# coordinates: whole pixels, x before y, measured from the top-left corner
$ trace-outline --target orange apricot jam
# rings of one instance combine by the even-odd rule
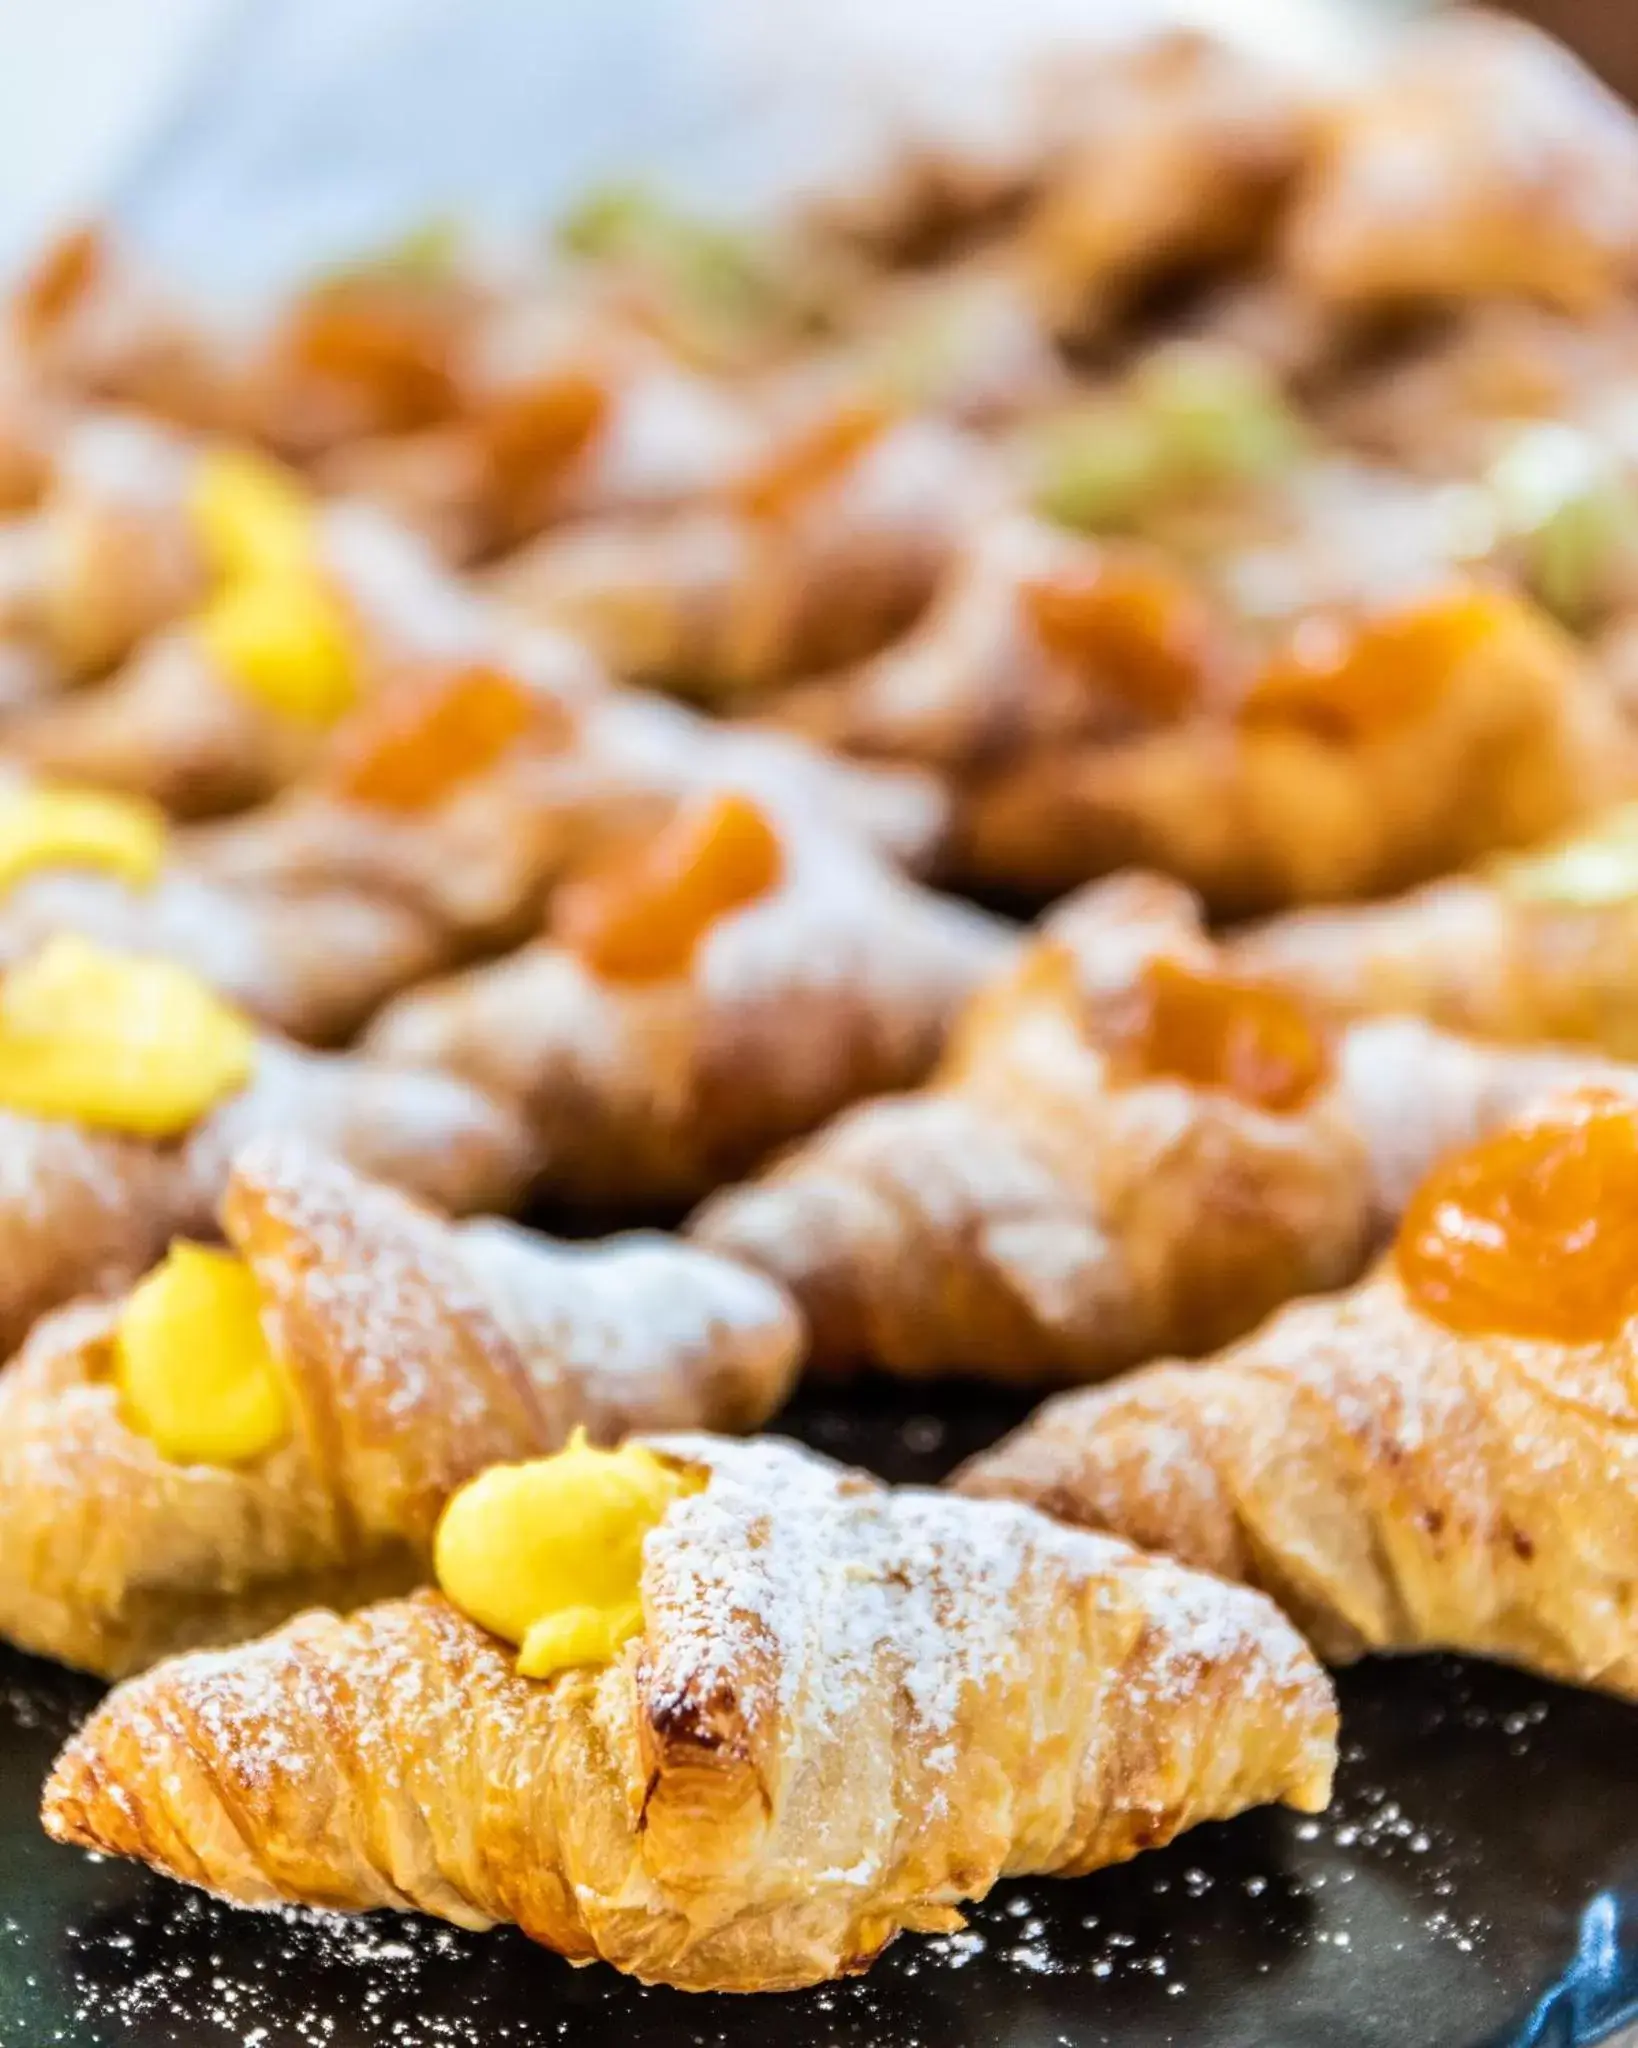
[[[1411,721],[1436,704],[1464,662],[1493,634],[1510,628],[1524,616],[1517,600],[1500,591],[1466,585],[1360,621],[1320,615],[1304,620],[1286,647],[1258,675],[1241,706],[1244,722],[1296,725],[1342,745],[1369,741]]]
[[[294,307],[278,340],[278,354],[291,368],[349,388],[369,401],[375,427],[382,431],[408,431],[448,416],[457,402],[454,327],[449,306],[423,288],[386,278],[347,278],[317,287]]]
[[[895,419],[893,408],[878,400],[860,399],[837,406],[830,414],[804,427],[736,481],[730,493],[739,510],[758,520],[776,520],[790,516],[814,496],[841,478],[883,435]]]
[[[475,412],[473,423],[494,486],[503,497],[524,498],[529,491],[551,483],[586,449],[608,421],[612,400],[608,382],[587,370],[564,370],[533,383],[493,394]]]
[[[1330,1055],[1323,1033],[1306,1008],[1289,994],[1262,983],[1194,968],[1163,956],[1149,963],[1130,999],[1110,1005],[1098,1021],[1098,1038],[1108,1051],[1115,1079],[1127,1082],[1174,1077],[1200,1089],[1228,1094],[1257,1109],[1289,1115],[1301,1110],[1331,1073]]]
[[[1020,594],[1030,625],[1049,656],[1101,687],[1110,688],[1142,714],[1173,720],[1198,703],[1212,666],[1212,623],[1195,592],[1163,565],[1140,558],[1099,555],[1076,567],[1025,582]]]
[[[761,898],[780,882],[785,861],[778,833],[758,805],[742,794],[726,792],[684,812],[637,851],[564,886],[558,893],[552,920],[553,935],[605,980],[654,981],[685,973],[702,938],[720,918]]]
[[[105,236],[94,223],[84,223],[57,236],[39,256],[17,288],[13,301],[14,316],[22,333],[36,341],[69,314],[105,270],[108,254]]]
[[[567,719],[557,706],[503,671],[476,663],[431,671],[381,693],[339,733],[328,763],[327,784],[338,797],[370,808],[412,815],[430,810],[464,783],[488,772],[527,737],[554,745],[565,737]]]
[[[1588,1090],[1553,1115],[1492,1137],[1442,1163],[1422,1183],[1405,1211],[1394,1252],[1398,1275],[1415,1309],[1459,1334],[1492,1334],[1568,1345],[1608,1342],[1638,1311],[1638,1106],[1603,1091]]]

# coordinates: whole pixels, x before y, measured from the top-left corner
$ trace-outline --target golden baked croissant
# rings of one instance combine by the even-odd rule
[[[215,429],[234,425],[242,412],[238,357],[231,343],[145,270],[102,224],[84,221],[67,229],[39,253],[9,297],[1,343],[30,385],[53,398],[127,405],[182,424]]]
[[[243,493],[253,504],[245,518],[272,526],[271,537],[253,533],[249,547],[267,546],[271,561],[231,566],[197,612],[146,640],[107,680],[13,712],[4,723],[7,751],[40,773],[144,796],[182,818],[210,815],[260,801],[296,777],[319,756],[331,725],[358,700],[420,660],[493,652],[499,630],[412,539],[363,506],[337,506],[318,513],[298,500],[266,513],[259,500],[290,486],[257,480]],[[235,558],[242,548],[235,505],[224,543]],[[230,458],[235,490],[245,458]]]
[[[405,903],[315,874],[276,890],[238,886],[201,871],[184,842],[167,833],[162,815],[144,802],[87,789],[36,783],[0,772],[0,966],[25,958],[56,934],[74,932],[117,951],[169,959],[187,968],[255,1019],[309,1044],[333,1044],[347,1039],[386,996],[448,961],[424,919]]]
[[[787,1444],[656,1438],[653,1463],[675,1495],[642,1550],[639,1630],[609,1662],[536,1681],[519,1675],[505,1645],[432,1591],[342,1618],[312,1612],[262,1642],[166,1664],[114,1692],[60,1756],[44,1797],[45,1827],[56,1839],[135,1858],[246,1905],[295,1900],[343,1909],[418,1908],[474,1929],[508,1921],[561,1954],[692,1990],[780,1990],[862,1970],[900,1930],[950,1930],[1002,1874],[1083,1872],[1269,1799],[1315,1811],[1329,1796],[1336,1712],[1323,1676],[1288,1625],[1262,1600],[1016,1508],[879,1485]]]
[[[1638,970],[1632,955],[1638,935],[1638,808],[1624,807],[1599,817],[1573,838],[1387,902],[1289,914],[1235,937],[1230,950],[1248,969],[1280,981],[1339,1015],[1394,1011],[1418,1013],[1452,1028],[1505,1040],[1561,1040],[1591,1043],[1623,1058],[1638,1058]]]
[[[1330,304],[1347,307],[1514,296],[1536,298],[1585,316],[1608,306],[1631,288],[1638,256],[1638,133],[1631,112],[1563,46],[1520,21],[1463,8],[1408,28],[1394,41],[1380,75],[1339,105],[1288,223],[1284,266],[1305,291]]]
[[[176,1232],[209,1230],[232,1153],[251,1136],[267,1130],[305,1133],[361,1168],[456,1210],[503,1209],[518,1204],[530,1180],[530,1141],[516,1115],[449,1076],[399,1071],[358,1056],[312,1053],[254,1034],[246,1021],[174,964],[106,954],[79,938],[64,936],[0,974],[0,1126],[10,1167],[0,1206],[0,1357],[9,1354],[39,1314],[73,1297],[130,1281]]]
[[[457,1073],[523,1113],[535,1136],[543,1191],[555,1200],[596,1210],[691,1202],[859,1096],[918,1079],[932,1061],[954,1009],[1012,948],[1011,930],[978,910],[914,886],[820,819],[794,817],[719,781],[652,832],[557,891],[550,937],[497,962],[406,992],[378,1013],[363,1042],[376,1059]]]
[[[771,1282],[655,1236],[568,1247],[501,1224],[452,1225],[305,1146],[278,1136],[237,1155],[220,1208],[231,1257],[183,1250],[126,1300],[73,1307],[41,1323],[0,1381],[0,1634],[36,1652],[114,1677],[182,1647],[244,1639],[318,1599],[347,1604],[411,1586],[428,1573],[433,1522],[452,1488],[489,1463],[552,1451],[578,1426],[609,1442],[635,1427],[755,1427],[779,1404],[794,1371],[801,1336],[795,1316]],[[245,1430],[240,1401],[258,1373],[274,1374],[270,1409]],[[246,1284],[263,1338],[233,1321]]]
[[[1106,327],[1151,285],[1248,256],[1271,237],[1288,189],[1311,144],[1311,92],[1281,67],[1206,33],[1179,30],[1147,37],[1127,50],[1068,67],[1054,86],[1070,137],[1023,229],[1024,248],[1043,307],[1058,325],[1073,333]]]
[[[1475,1047],[1408,1018],[1373,1021],[1328,1043],[1318,1019],[1267,984],[1236,977],[1201,929],[1197,908],[1177,886],[1139,875],[1093,888],[1050,915],[1023,961],[976,996],[959,1022],[940,1069],[922,1092],[855,1107],[754,1181],[707,1200],[690,1234],[778,1276],[805,1308],[820,1368],[871,1364],[914,1377],[957,1371],[1024,1383],[1097,1379],[1163,1350],[1201,1351],[1241,1333],[1282,1300],[1353,1279],[1428,1163],[1566,1081],[1592,1076],[1633,1087],[1632,1071],[1548,1050]]]
[[[1632,788],[1632,756],[1619,713],[1566,638],[1521,599],[1459,582],[1348,624],[1320,615],[1300,621],[1229,717],[1202,716],[1115,745],[1068,748],[1001,773],[974,792],[958,825],[954,860],[964,874],[1048,893],[1125,864],[1176,873],[1224,914],[1389,891],[1569,828]]]
[[[1633,1475],[1633,1196],[1638,1187],[1638,1114],[1630,1100],[1596,1092],[1571,1095],[1436,1168],[1414,1197],[1392,1256],[1352,1293],[1290,1306],[1250,1337],[1202,1364],[1159,1363],[1107,1387],[1059,1398],[960,1475],[966,1492],[1020,1498],[1270,1591],[1329,1658],[1440,1647],[1505,1658],[1552,1677],[1638,1696],[1638,1655],[1629,1592],[1638,1542]]]
[[[990,465],[981,448],[939,421],[896,417],[876,401],[853,399],[803,421],[723,490],[666,518],[587,521],[546,535],[496,568],[488,585],[506,604],[588,641],[618,677],[722,705],[744,702],[789,679],[859,659],[891,641],[925,606],[963,535],[996,492]]]
[[[786,691],[767,714],[778,724],[850,752],[923,764],[965,781],[1064,745],[1118,737],[1196,709],[1208,696],[1223,655],[1219,622],[1165,559],[1129,545],[1100,546],[1018,515],[984,524],[955,562],[939,595],[916,627],[866,664]]]
[[[64,427],[54,448],[52,474],[32,512],[9,530],[14,562],[0,605],[0,628],[11,643],[34,647],[54,678],[67,683],[99,676],[129,656],[141,641],[200,603],[208,585],[208,568],[188,510],[188,492],[196,466],[195,451],[185,440],[149,421],[126,415],[85,415]]]

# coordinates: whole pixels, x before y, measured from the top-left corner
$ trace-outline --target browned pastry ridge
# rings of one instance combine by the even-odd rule
[[[312,1612],[260,1643],[165,1664],[114,1692],[62,1754],[45,1793],[45,1825],[57,1839],[128,1856],[243,1903],[418,1908],[474,1929],[509,1921],[562,1954],[688,1989],[780,1990],[861,1970],[901,1930],[948,1931],[1001,1874],[1082,1872],[1269,1799],[1313,1811],[1329,1796],[1336,1713],[1324,1676],[1266,1601],[1020,1509],[880,1486],[789,1445],[657,1438],[654,1448],[707,1483],[673,1504],[644,1547],[641,1632],[609,1663],[534,1682],[517,1675],[510,1652],[433,1593],[365,1609],[349,1620]]]
[[[966,1493],[1018,1498],[1269,1591],[1331,1660],[1377,1651],[1449,1648],[1502,1658],[1555,1678],[1638,1696],[1631,1590],[1638,1539],[1633,1487],[1632,1323],[1621,1314],[1580,1327],[1588,1290],[1607,1309],[1612,1272],[1630,1296],[1630,1264],[1611,1268],[1599,1187],[1574,1156],[1577,1123],[1628,1122],[1601,1192],[1622,1189],[1631,1103],[1598,1095],[1546,1102],[1528,1121],[1434,1171],[1396,1254],[1350,1293],[1291,1305],[1242,1342],[1199,1364],[1159,1363],[1104,1387],[1057,1398],[960,1474]],[[1429,1236],[1443,1234],[1434,1294],[1421,1281]],[[1529,1184],[1497,1185],[1520,1164]]]
[[[601,1442],[641,1427],[753,1428],[779,1405],[798,1361],[800,1323],[771,1282],[687,1247],[646,1235],[568,1247],[500,1223],[451,1224],[323,1154],[281,1137],[257,1142],[235,1158],[220,1212],[227,1242],[251,1267],[289,1410],[288,1429],[270,1449],[233,1465],[171,1459],[125,1416],[113,1366],[123,1302],[76,1306],[42,1322],[0,1381],[0,1633],[32,1651],[115,1677],[181,1648],[242,1639],[319,1600],[346,1605],[413,1586],[428,1575],[433,1522],[454,1486],[489,1463],[553,1451],[580,1425]]]
[[[808,1315],[817,1368],[873,1365],[914,1377],[959,1372],[1024,1383],[1099,1379],[1162,1351],[1202,1352],[1241,1333],[1283,1300],[1352,1279],[1428,1164],[1565,1081],[1590,1077],[1630,1088],[1633,1074],[1579,1054],[1473,1045],[1406,1018],[1357,1025],[1327,1048],[1317,1019],[1228,973],[1185,891],[1153,877],[1125,877],[1083,893],[1049,916],[1025,957],[973,998],[930,1085],[851,1109],[751,1182],[710,1197],[689,1226],[693,1236],[776,1275]],[[1211,1072],[1206,1034],[1222,1029],[1223,1066]]]

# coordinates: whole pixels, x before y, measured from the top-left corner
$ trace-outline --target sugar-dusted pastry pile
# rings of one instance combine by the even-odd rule
[[[182,303],[104,226],[46,250],[7,308],[0,374],[0,1501],[0,1637],[119,1683],[63,1752],[43,1795],[47,1831],[244,1902],[419,1910],[688,1989],[792,1989],[865,1967],[896,1934],[947,1930],[1003,1874],[1080,1874],[1262,1803],[1324,1807],[1338,1739],[1327,1661],[1445,1646],[1638,1696],[1638,659],[1638,124],[1560,49],[1499,18],[1460,13],[1401,31],[1341,89],[1191,33],[1047,65],[1009,145],[907,133],[865,179],[754,230],[712,224],[636,188],[594,194],[524,263],[459,235],[419,234],[232,328]],[[763,1434],[802,1375],[871,1373],[1067,1390],[937,1491],[892,1488]]]

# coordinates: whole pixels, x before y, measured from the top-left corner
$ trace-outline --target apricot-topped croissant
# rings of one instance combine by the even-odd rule
[[[1060,1398],[964,1471],[965,1490],[1020,1498],[1270,1591],[1329,1657],[1444,1647],[1504,1658],[1549,1676],[1638,1696],[1638,1648],[1630,1592],[1638,1557],[1635,1469],[1633,1216],[1638,1215],[1638,1112],[1630,1098],[1592,1090],[1566,1096],[1435,1168],[1413,1196],[1390,1258],[1352,1293],[1290,1306],[1252,1336],[1203,1364],[1157,1364],[1107,1387]]]
[[[1499,1039],[1588,1041],[1627,1059],[1638,1055],[1638,807],[1621,806],[1566,840],[1384,903],[1300,912],[1267,923],[1234,940],[1232,950],[1249,970],[1270,976],[1338,1015],[1394,1011],[1418,1013],[1448,1026]]]
[[[1283,646],[1253,677],[1230,715],[1194,717],[1113,745],[1068,747],[1001,773],[972,797],[957,856],[964,872],[1033,889],[1054,890],[1127,863],[1178,874],[1225,914],[1384,892],[1569,828],[1632,789],[1633,757],[1618,711],[1559,630],[1520,598],[1460,582],[1347,620],[1321,612],[1294,622]]]
[[[40,1324],[0,1385],[0,1633],[32,1650],[114,1676],[182,1647],[243,1638],[318,1599],[346,1603],[411,1586],[427,1573],[434,1520],[452,1488],[488,1463],[556,1449],[576,1426],[611,1441],[633,1426],[754,1427],[779,1404],[796,1364],[800,1325],[773,1284],[708,1255],[652,1237],[569,1248],[501,1224],[452,1225],[305,1146],[281,1138],[259,1141],[236,1159],[221,1207],[226,1251],[182,1242],[122,1300],[70,1308]]]
[[[578,1963],[600,1958],[640,1977],[692,1989],[778,1990],[861,1970],[901,1930],[945,1930],[1004,1873],[1080,1873],[1268,1799],[1317,1810],[1328,1798],[1336,1713],[1324,1678],[1289,1627],[1263,1599],[1008,1506],[887,1488],[787,1445],[692,1436],[494,1470],[456,1497],[438,1532],[440,1592],[364,1609],[350,1620],[311,1612],[260,1643],[164,1664],[112,1694],[60,1757],[45,1796],[46,1829],[58,1839],[136,1858],[247,1905],[291,1899],[342,1909],[417,1908],[474,1928],[507,1921]]]
[[[857,1106],[750,1183],[710,1198],[690,1226],[699,1239],[779,1276],[807,1311],[819,1366],[870,1364],[913,1376],[959,1371],[1024,1382],[1098,1378],[1163,1350],[1197,1351],[1236,1336],[1283,1299],[1353,1279],[1414,1180],[1445,1146],[1469,1141],[1549,1088],[1589,1074],[1630,1088],[1638,1076],[1581,1055],[1467,1044],[1410,1019],[1383,1019],[1340,1034],[1275,986],[1235,973],[1202,931],[1197,906],[1174,883],[1128,876],[1083,893],[1049,916],[1025,957],[972,999],[932,1082],[920,1092]]]
[[[821,820],[790,817],[720,785],[559,890],[552,911],[552,937],[496,963],[410,991],[384,1008],[365,1039],[378,1058],[448,1069],[522,1109],[536,1135],[544,1189],[556,1200],[600,1208],[691,1201],[860,1095],[917,1079],[932,1062],[954,1009],[1012,948],[1012,933],[995,919],[908,883]]]

